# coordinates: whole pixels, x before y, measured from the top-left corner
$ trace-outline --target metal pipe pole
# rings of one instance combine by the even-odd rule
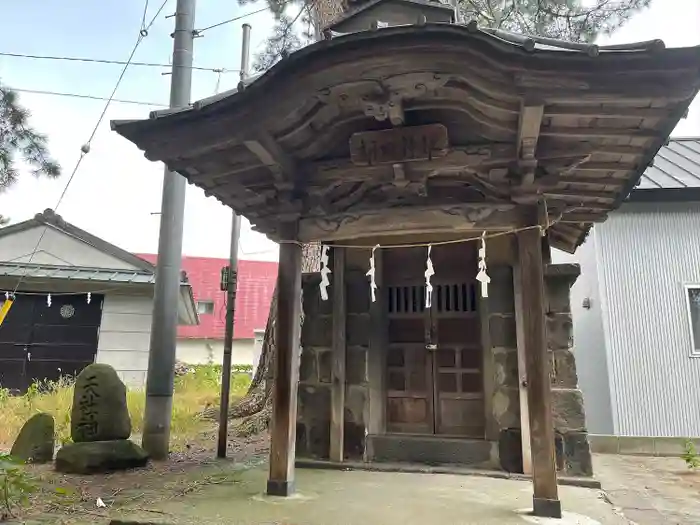
[[[176,343],[181,275],[182,244],[186,190],[186,180],[180,175],[165,168],[163,184],[159,241],[149,355],[149,362],[146,385],[146,400],[142,446],[155,461],[168,458],[176,352]],[[177,0],[176,8],[170,96],[170,108],[185,107],[190,103],[196,0]]]
[[[228,422],[233,344],[236,289],[237,285],[238,250],[241,224],[240,217],[233,211],[232,216],[232,222],[229,263],[229,277],[227,289],[227,305],[222,370],[222,379],[220,403],[219,432],[218,436],[217,457],[225,459],[227,452]],[[251,26],[243,23],[243,35],[240,78],[242,82],[248,75],[250,32]]]

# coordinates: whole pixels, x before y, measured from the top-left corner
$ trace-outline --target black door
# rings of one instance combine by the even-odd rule
[[[54,380],[67,375],[74,376],[95,359],[99,334],[103,296],[93,295],[89,304],[86,295],[52,295],[52,304],[48,307],[46,295],[19,295],[0,329],[0,386],[23,392],[35,381]]]

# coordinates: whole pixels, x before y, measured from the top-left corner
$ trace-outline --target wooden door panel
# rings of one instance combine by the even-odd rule
[[[423,343],[405,344],[395,343],[390,345],[387,360],[387,431],[405,433],[433,433],[432,367]]]

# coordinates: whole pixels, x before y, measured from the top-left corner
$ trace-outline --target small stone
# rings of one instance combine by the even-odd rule
[[[83,474],[100,473],[142,467],[148,463],[148,455],[141,447],[128,440],[105,441],[81,442],[68,444],[61,448],[56,455],[55,466],[57,472]]]
[[[38,413],[31,417],[24,425],[21,430],[12,447],[10,455],[25,462],[38,464],[51,462],[53,458],[54,448],[54,420],[51,415],[44,413]]]
[[[104,441],[125,440],[131,435],[131,424],[126,401],[126,387],[112,367],[105,364],[91,364],[81,371],[76,379],[71,416],[71,436],[74,443]]]

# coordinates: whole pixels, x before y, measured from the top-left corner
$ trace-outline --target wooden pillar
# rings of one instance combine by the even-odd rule
[[[376,301],[370,304],[370,333],[368,360],[369,401],[369,411],[368,434],[373,435],[383,434],[385,430],[385,406],[386,402],[385,387],[385,378],[386,372],[385,361],[387,321],[385,317],[385,290],[383,284],[383,265],[382,250],[378,248],[375,252],[375,281],[377,285]],[[372,460],[374,455],[372,450],[366,450],[367,459]]]
[[[345,248],[333,248],[333,269],[332,296],[333,304],[332,368],[331,415],[330,438],[330,461],[342,462],[344,458],[344,416],[346,373],[346,308],[345,285]]]
[[[532,475],[532,459],[530,437],[530,419],[528,397],[527,379],[526,358],[526,350],[524,322],[522,314],[527,306],[524,299],[522,286],[520,265],[516,263],[513,274],[514,300],[515,309],[516,327],[519,398],[521,430],[521,447],[523,463],[523,473],[527,475]]]
[[[267,494],[275,496],[290,496],[294,491],[294,475],[298,380],[300,353],[301,277],[302,249],[300,244],[287,242],[280,245],[277,287],[277,311],[276,334],[277,352],[274,364],[273,408],[272,413],[270,441],[269,478],[267,484]],[[284,240],[297,240],[297,224],[286,224],[281,230],[281,235]]]
[[[519,275],[522,300],[515,306],[520,309],[519,317],[522,321],[522,327],[527,386],[534,492],[533,501],[534,515],[543,517],[561,518],[561,504],[558,498],[555,449],[555,439],[551,403],[550,377],[546,338],[544,272],[541,231],[535,228],[518,232]],[[537,213],[528,214],[526,224],[532,225],[537,224]]]

